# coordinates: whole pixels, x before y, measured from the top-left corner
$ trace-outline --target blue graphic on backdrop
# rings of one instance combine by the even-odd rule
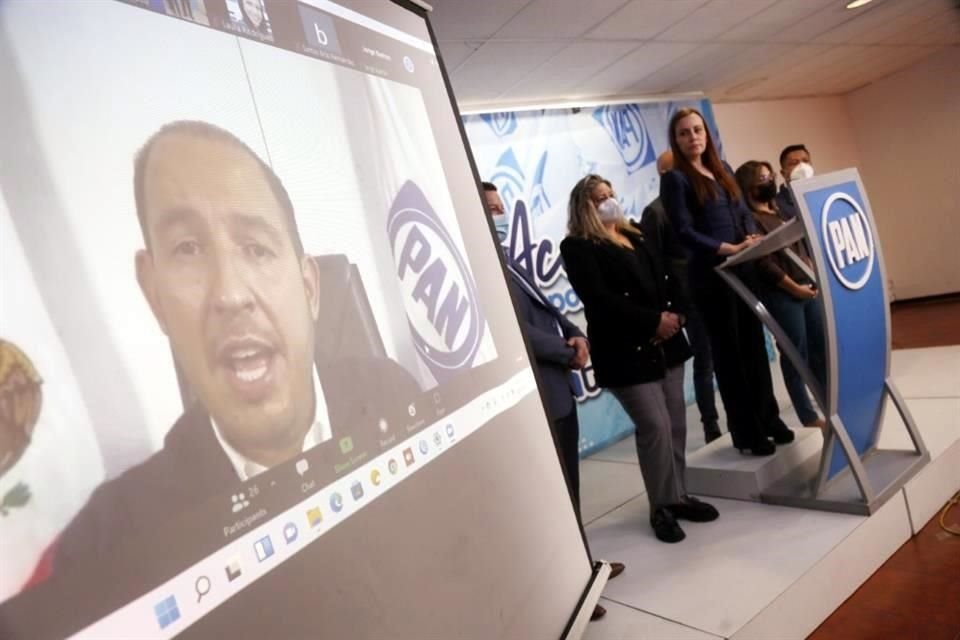
[[[530,208],[533,216],[537,217],[549,211],[551,204],[548,196],[544,187],[544,177],[548,156],[548,152],[544,151],[536,168],[533,179],[533,183],[530,194]]]
[[[497,188],[503,202],[506,211],[511,211],[516,201],[523,197],[526,179],[512,148],[507,148],[499,157],[489,179]]]
[[[573,393],[577,401],[581,403],[602,393],[602,388],[597,385],[595,376],[592,364],[588,363],[584,368],[571,372],[571,380]]]
[[[591,425],[590,428],[580,430],[581,437],[578,449],[582,458],[608,446],[614,442],[634,432],[634,426],[620,404],[612,394],[604,392],[592,398],[587,402],[578,403],[577,408],[578,418],[581,425]]]
[[[463,257],[426,197],[416,184],[408,180],[400,189],[391,207],[387,221],[387,230],[404,296],[404,304],[416,349],[438,382],[448,380],[456,371],[470,366],[480,345],[485,323],[479,312],[475,283]]]
[[[517,128],[517,119],[516,112],[496,112],[498,113],[481,114],[480,118],[487,123],[498,137],[502,137],[513,134]]]
[[[507,250],[517,267],[521,271],[540,288],[544,289],[554,284],[561,274],[562,263],[558,246],[549,238],[533,239],[527,213],[526,206],[523,200],[518,200],[514,207],[513,220],[508,238]]]
[[[625,105],[605,105],[594,110],[593,116],[605,129],[615,144],[627,168],[627,173],[631,174],[656,160],[656,154],[650,140],[638,105],[634,104]]]

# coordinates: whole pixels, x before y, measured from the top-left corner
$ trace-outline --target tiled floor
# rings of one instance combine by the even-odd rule
[[[935,522],[909,541],[812,635],[819,640],[828,639],[913,638],[960,639],[960,538],[941,533]],[[634,560],[627,574],[608,585],[603,601],[609,612],[605,621],[588,625],[587,639],[676,638],[727,638],[737,629],[736,621],[706,616],[699,622],[697,612],[673,610],[671,585],[651,585],[648,576],[655,573],[655,563],[669,561],[667,550],[656,547],[656,554]],[[581,467],[584,524],[593,547],[602,549],[611,560],[618,548],[617,530],[634,522],[637,530],[631,536],[650,534],[643,511],[646,505],[632,439],[627,439],[583,461]],[[960,378],[960,351],[952,349],[927,352],[900,352],[894,356],[895,372],[908,373],[898,383],[904,396],[942,404],[944,399],[955,398]],[[893,340],[896,348],[913,348],[960,343],[960,299],[893,309]],[[738,526],[735,518],[722,518],[720,523],[687,526],[688,536],[717,553],[699,560],[710,565],[734,552],[720,548],[727,536],[736,534],[725,529]],[[704,445],[695,408],[688,411],[689,436],[688,451]],[[774,367],[778,397],[784,411],[790,411],[778,369]],[[734,514],[742,503],[721,500],[724,514]],[[698,585],[673,585],[689,595]],[[796,516],[800,510],[785,509],[784,518]],[[923,407],[915,407],[915,419],[922,419]],[[960,507],[950,518],[960,524]],[[930,353],[935,356],[937,366],[931,366]],[[791,521],[784,528],[802,526]]]

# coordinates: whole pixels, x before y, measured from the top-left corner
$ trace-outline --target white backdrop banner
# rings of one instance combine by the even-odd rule
[[[586,327],[581,302],[569,284],[560,258],[559,245],[566,233],[568,197],[574,184],[587,173],[596,173],[610,180],[627,216],[638,220],[645,206],[659,195],[659,180],[655,158],[668,147],[667,128],[669,119],[678,108],[693,106],[702,112],[717,144],[720,140],[711,104],[707,98],[636,104],[601,105],[596,107],[479,114],[464,117],[464,124],[481,178],[495,184],[503,200],[510,224],[508,249],[515,262],[541,287],[553,304],[581,327]],[[612,395],[597,388],[591,366],[576,374],[581,432],[580,449],[582,457],[603,448],[632,432],[634,427]],[[687,366],[686,392],[688,404],[693,402],[691,371]]]

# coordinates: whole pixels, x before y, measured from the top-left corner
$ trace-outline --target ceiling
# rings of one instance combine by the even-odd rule
[[[720,102],[843,94],[899,70],[949,46],[956,54],[960,66],[960,0],[875,0],[861,9],[846,10],[847,0],[428,0],[433,7],[431,19],[461,110],[701,92]]]

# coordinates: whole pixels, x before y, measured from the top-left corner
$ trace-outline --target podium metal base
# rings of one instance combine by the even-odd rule
[[[864,501],[855,478],[849,468],[827,483],[819,496],[814,495],[820,465],[817,457],[811,457],[761,493],[760,498],[764,503],[861,515],[871,515],[902,488],[930,459],[929,453],[918,454],[910,451],[896,450],[874,450],[862,459],[863,467],[870,484],[876,491],[876,497],[870,502]]]

